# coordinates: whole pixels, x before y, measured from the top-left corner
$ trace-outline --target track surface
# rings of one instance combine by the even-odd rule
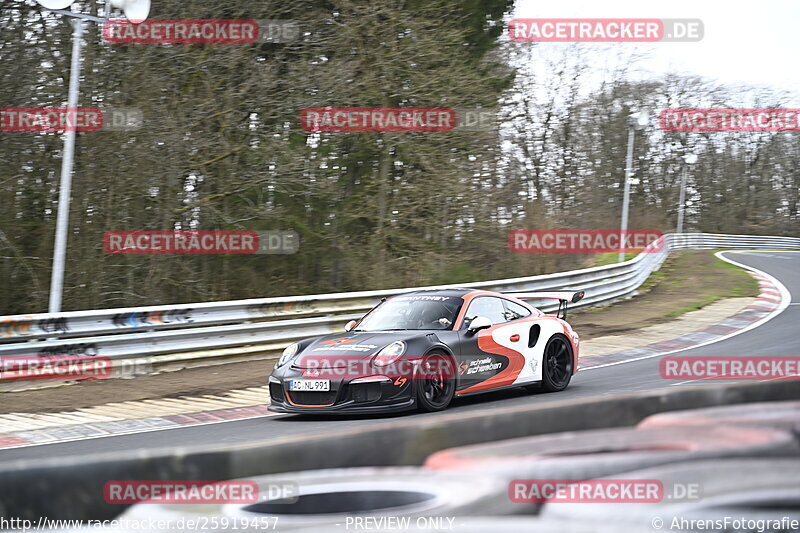
[[[285,435],[307,435],[347,428],[364,427],[396,418],[405,420],[439,416],[439,413],[420,414],[411,413],[371,418],[357,417],[314,418],[282,415],[199,426],[6,450],[0,452],[0,462],[27,459],[79,456],[116,450],[161,449],[191,444],[213,444],[218,445],[263,442]],[[713,344],[681,351],[680,355],[693,356],[800,356],[800,337],[796,330],[800,320],[800,253],[782,252],[726,252],[726,257],[770,274],[783,283],[792,295],[791,303],[781,314],[759,327]],[[604,396],[685,385],[686,382],[665,381],[659,377],[658,358],[651,358],[607,367],[588,369],[577,374],[566,391],[556,394],[527,394],[520,388],[456,400],[447,413],[471,412],[532,402],[546,403],[557,400]],[[688,382],[695,386],[698,381]]]

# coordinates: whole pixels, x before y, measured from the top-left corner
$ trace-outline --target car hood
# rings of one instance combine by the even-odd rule
[[[425,336],[435,332],[426,330],[403,330],[397,331],[351,332],[327,335],[315,338],[311,343],[304,347],[292,362],[292,366],[299,368],[317,367],[321,359],[332,360],[331,366],[345,365],[347,360],[351,360],[355,357],[369,358],[389,344],[396,341],[403,341],[407,342],[411,339]],[[337,358],[342,360],[337,362]]]

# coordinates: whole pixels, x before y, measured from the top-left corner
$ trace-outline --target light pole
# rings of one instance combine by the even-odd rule
[[[680,187],[679,201],[676,233],[679,234],[683,233],[683,229],[685,206],[686,184],[689,166],[693,164],[697,161],[697,154],[690,153],[683,156],[684,163],[681,174]]]
[[[628,224],[628,217],[630,198],[630,188],[632,176],[633,153],[635,130],[644,128],[647,124],[649,120],[648,112],[644,109],[636,113],[631,113],[628,118],[628,137],[624,186],[624,193],[620,231],[620,250],[618,258],[618,262],[623,262],[625,257],[625,241]]]
[[[66,249],[68,231],[73,161],[76,132],[76,127],[69,127],[69,123],[65,135],[60,180],[55,237],[48,312],[55,313],[61,310]],[[67,117],[71,116],[69,110],[76,110],[79,91],[80,66],[83,28],[83,20],[78,19],[71,22],[74,26],[72,48]]]
[[[72,174],[76,133],[76,124],[70,124],[69,118],[71,114],[77,115],[76,109],[78,104],[81,63],[81,52],[84,20],[102,23],[108,19],[73,12],[63,9],[70,6],[75,0],[36,0],[46,9],[73,18],[72,50],[67,110],[67,127],[65,132],[58,201],[48,312],[56,313],[61,311],[67,240],[69,221],[69,209],[71,196]],[[111,0],[111,4],[124,10],[127,17],[132,21],[140,22],[148,17],[150,6],[150,0]],[[106,13],[108,14],[111,5],[107,4]]]

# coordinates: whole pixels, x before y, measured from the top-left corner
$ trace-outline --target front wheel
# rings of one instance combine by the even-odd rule
[[[455,368],[452,358],[444,353],[438,352],[426,355],[421,361],[417,378],[417,386],[416,391],[417,403],[420,409],[430,412],[439,411],[445,409],[453,399],[455,391]]]
[[[541,387],[544,392],[557,392],[565,389],[570,382],[573,369],[573,355],[571,346],[566,337],[556,333],[548,342],[544,349]]]

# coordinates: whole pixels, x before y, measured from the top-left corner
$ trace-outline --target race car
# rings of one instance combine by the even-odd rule
[[[420,290],[384,299],[359,320],[347,323],[344,333],[324,335],[293,343],[284,350],[269,379],[270,410],[283,413],[334,414],[384,413],[415,409],[434,411],[445,409],[454,398],[514,387],[553,392],[565,389],[578,368],[579,338],[565,319],[567,306],[583,298],[584,292],[564,291],[518,294],[508,294],[481,290],[449,289]],[[525,300],[557,299],[560,310],[554,315],[544,313]]]

